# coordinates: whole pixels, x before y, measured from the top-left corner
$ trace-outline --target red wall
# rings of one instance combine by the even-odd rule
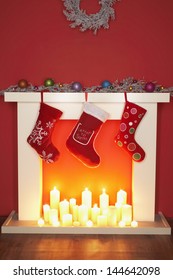
[[[154,80],[166,87],[173,86],[172,72],[173,66],[173,42],[172,37],[173,23],[172,19],[173,1],[153,0],[124,0],[114,5],[116,12],[116,21],[111,21],[109,30],[100,30],[96,36],[89,32],[82,33],[77,29],[71,29],[68,22],[63,14],[63,1],[51,0],[32,0],[28,1],[18,0],[0,0],[0,65],[1,69],[0,82],[0,89],[4,89],[11,85],[16,84],[20,78],[24,78],[36,85],[41,85],[47,77],[53,77],[56,82],[67,83],[74,81],[79,81],[85,86],[98,85],[104,78],[113,81],[131,76],[137,79]],[[16,105],[12,103],[4,103],[1,95],[0,100],[0,201],[0,215],[7,215],[12,210],[17,208],[17,164],[16,121]],[[173,217],[173,174],[172,170],[173,162],[173,129],[171,129],[173,121],[173,101],[172,103],[159,105],[158,146],[156,208],[161,211],[167,216]],[[90,13],[97,12],[99,7],[97,0],[81,1],[81,6]]]

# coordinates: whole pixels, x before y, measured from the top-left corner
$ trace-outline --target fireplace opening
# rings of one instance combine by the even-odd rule
[[[119,128],[120,120],[107,120],[102,126],[95,140],[94,146],[96,151],[100,157],[101,161],[99,166],[95,168],[90,168],[86,166],[80,161],[72,155],[66,147],[66,141],[77,121],[78,120],[59,120],[52,135],[52,143],[58,148],[60,155],[59,160],[52,164],[43,163],[43,204],[49,204],[50,196],[50,192],[55,185],[60,192],[60,199],[63,200],[65,199],[76,198],[77,204],[81,205],[81,194],[84,189],[87,188],[92,192],[92,204],[99,204],[99,196],[104,188],[109,195],[110,205],[114,205],[116,201],[116,195],[119,190],[122,189],[127,192],[127,203],[132,205],[132,162],[130,156],[124,151],[114,144],[114,138]]]

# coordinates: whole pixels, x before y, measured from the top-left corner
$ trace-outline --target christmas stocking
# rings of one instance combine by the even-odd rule
[[[36,151],[42,159],[46,161],[47,163],[51,163],[57,160],[59,156],[59,152],[52,143],[51,140],[51,136],[55,126],[56,121],[59,119],[62,114],[63,113],[59,110],[48,105],[44,103],[40,103],[40,109],[38,117],[35,126],[32,131],[30,135],[28,136],[27,141]]]
[[[106,120],[108,117],[108,113],[96,106],[90,103],[86,102],[84,105],[83,112],[80,117],[76,125],[72,131],[68,139],[67,140],[66,145],[70,152],[76,157],[84,164],[89,167],[96,167],[98,166],[100,162],[100,158],[96,151],[95,152],[94,143],[95,139],[101,126]]]
[[[135,140],[135,133],[138,126],[144,116],[146,112],[147,111],[143,108],[133,103],[127,101],[126,95],[125,93],[125,98],[126,100],[124,110],[123,112],[121,121],[119,131],[115,138],[115,142],[118,146],[123,148],[124,150],[128,152],[134,161],[138,162],[142,161],[145,157],[145,153],[143,149],[141,147]]]

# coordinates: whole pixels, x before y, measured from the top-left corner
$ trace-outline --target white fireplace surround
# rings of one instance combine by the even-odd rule
[[[31,149],[26,140],[33,128],[38,115],[39,108],[41,100],[41,92],[5,92],[5,102],[17,102],[18,113],[17,117],[18,123],[18,220],[38,220],[40,216],[42,205],[42,161],[35,152]],[[157,133],[157,103],[170,102],[170,93],[127,93],[127,97],[128,101],[136,103],[146,109],[147,113],[143,119],[135,135],[137,142],[142,146],[146,153],[145,159],[141,163],[132,162],[132,193],[133,215],[134,219],[138,221],[154,221],[155,217],[155,200],[156,178],[156,147],[157,141],[156,137]],[[48,104],[63,111],[62,119],[78,119],[82,111],[82,107],[85,100],[85,93],[55,93],[45,92],[43,95],[43,101]],[[111,118],[116,120],[121,119],[125,100],[124,93],[88,93],[88,102],[93,103],[108,112]]]

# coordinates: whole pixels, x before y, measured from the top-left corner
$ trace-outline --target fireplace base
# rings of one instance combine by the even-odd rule
[[[2,234],[6,233],[11,234],[70,234],[68,235],[77,234],[86,234],[91,235],[89,234],[112,235],[116,235],[120,234],[127,235],[133,234],[138,235],[142,234],[153,235],[171,235],[171,228],[165,218],[161,212],[155,215],[155,222],[138,222],[138,227],[127,227],[129,226],[123,227],[99,227],[95,226],[89,227],[78,226],[80,227],[74,226],[67,227],[61,226],[51,226],[47,225],[41,226],[38,225],[37,221],[19,221],[17,213],[13,210],[11,213],[3,224],[1,228],[1,232]]]

